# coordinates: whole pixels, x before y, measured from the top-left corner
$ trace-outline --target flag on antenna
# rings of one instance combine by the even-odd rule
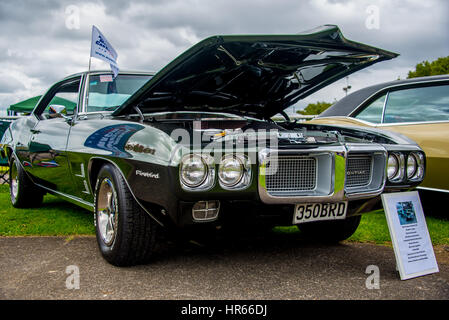
[[[116,77],[119,71],[118,63],[116,62],[118,54],[97,27],[92,26],[92,33],[91,52],[90,56],[96,58],[100,59],[110,64],[111,69],[114,74],[114,78]]]

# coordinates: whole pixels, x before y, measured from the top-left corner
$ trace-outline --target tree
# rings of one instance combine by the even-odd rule
[[[449,74],[449,56],[445,57],[441,57],[431,62],[427,61],[427,60],[417,64],[414,71],[409,71],[407,78],[412,78],[425,76],[438,75]]]
[[[331,103],[330,103],[322,101],[318,101],[317,103],[312,103],[308,104],[304,110],[300,110],[296,112],[303,115],[317,115],[321,113],[331,106],[333,104]]]

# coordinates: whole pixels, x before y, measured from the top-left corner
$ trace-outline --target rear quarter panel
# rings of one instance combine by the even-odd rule
[[[444,123],[428,123],[401,125],[381,125],[377,128],[401,133],[415,141],[424,151],[426,153],[427,163],[426,177],[420,186],[424,187],[448,190],[449,192],[449,122]]]

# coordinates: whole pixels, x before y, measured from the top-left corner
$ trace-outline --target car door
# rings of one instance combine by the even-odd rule
[[[113,122],[108,122],[105,117],[119,106],[152,77],[148,74],[120,73],[115,79],[111,73],[94,72],[86,76],[83,97],[83,107],[78,114],[71,129],[67,149],[70,167],[73,174],[74,184],[76,188],[74,195],[78,198],[88,203],[93,203],[93,193],[90,187],[88,168],[90,159],[94,157],[102,157],[119,156],[124,150],[125,141],[142,126],[133,124],[126,126],[120,124],[114,125]]]
[[[28,146],[29,155],[28,164],[29,167],[27,171],[32,175],[34,181],[39,184],[52,190],[65,194],[74,194],[74,189],[73,182],[68,165],[68,160],[66,151],[68,138],[73,119],[73,115],[76,111],[79,100],[79,92],[81,81],[81,75],[73,78],[65,80],[53,86],[40,101],[34,112],[38,121],[31,130],[31,134]],[[65,109],[65,115],[58,112]]]
[[[427,159],[427,170],[425,179],[420,186],[424,187],[449,191],[449,83],[432,83],[422,84],[418,87],[408,87],[389,91],[387,97],[383,113],[382,123],[376,125],[376,127],[401,133],[418,143],[425,152]]]

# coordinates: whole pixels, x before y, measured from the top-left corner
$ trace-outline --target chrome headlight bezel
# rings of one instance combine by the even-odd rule
[[[218,172],[218,180],[221,187],[226,190],[230,190],[243,189],[249,186],[251,182],[251,166],[247,157],[241,154],[227,154],[222,157],[219,165]],[[227,182],[224,178],[224,170],[226,163],[234,162],[236,170],[238,173],[237,177],[233,181]]]
[[[409,180],[414,182],[418,181],[422,181],[424,179],[425,169],[425,161],[424,154],[421,152],[411,152],[408,157],[412,157],[415,159],[416,163],[416,168],[412,176],[407,178],[409,179]]]
[[[414,154],[412,153],[410,153],[407,157],[407,164],[406,169],[407,179],[412,179],[416,172],[418,167],[417,164],[417,160]]]
[[[413,183],[420,182],[423,180],[425,172],[425,160],[424,153],[420,151],[407,151],[403,152],[395,151],[389,153],[386,170],[387,174],[387,178],[390,183],[396,183],[394,184],[403,183]],[[393,162],[389,160],[393,158],[397,160],[398,168],[394,175],[388,174],[388,170],[391,162]]]
[[[405,154],[393,152],[395,153],[391,153],[388,155],[387,164],[387,178],[389,182],[401,182],[404,180],[405,168],[405,159],[404,155]],[[395,159],[393,160],[396,164],[396,169],[393,174],[388,174],[388,170],[390,165],[390,159]]]
[[[398,157],[394,154],[390,154],[389,156],[388,154],[387,165],[387,169],[386,167],[387,172],[387,176],[388,180],[390,180],[394,178],[397,174],[399,170],[399,161]],[[390,174],[390,170],[391,168],[391,172]]]
[[[182,157],[179,168],[179,177],[182,188],[189,191],[202,191],[207,190],[213,187],[215,180],[215,166],[213,162],[213,158],[207,155],[198,154],[192,153],[193,154],[188,154]],[[200,163],[203,169],[203,175],[196,181],[189,180],[186,175],[188,169],[187,167],[187,163],[192,160],[197,162],[197,164]]]
[[[218,176],[220,184],[227,187],[232,187],[239,183],[243,176],[244,171],[243,168],[243,164],[241,160],[233,155],[225,155],[221,160],[218,171]],[[234,174],[234,177],[229,176]],[[230,175],[227,174],[230,173]]]

